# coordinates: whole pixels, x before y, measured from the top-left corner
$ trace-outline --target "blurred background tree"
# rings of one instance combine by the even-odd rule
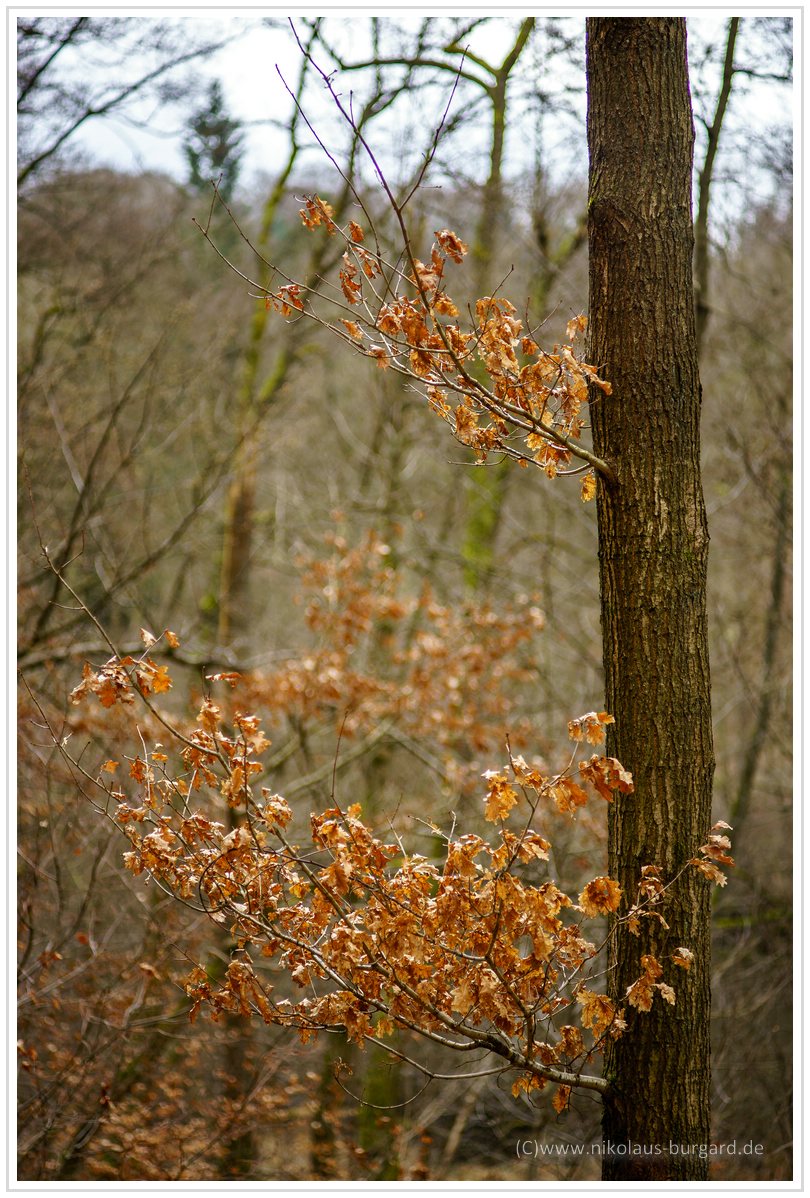
[[[225,201],[232,198],[239,174],[243,152],[243,136],[240,123],[227,114],[221,81],[215,79],[210,82],[205,104],[193,115],[189,123],[189,131],[183,146],[189,169],[189,183],[194,189],[206,190],[214,182]]]

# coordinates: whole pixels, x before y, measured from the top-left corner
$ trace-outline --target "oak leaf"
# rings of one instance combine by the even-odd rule
[[[221,711],[219,707],[213,703],[210,699],[206,698],[203,703],[197,717],[200,724],[205,730],[213,734],[217,734],[221,717]]]
[[[561,775],[551,786],[550,791],[558,810],[563,813],[570,813],[587,803],[587,792],[569,777]]]
[[[569,341],[573,341],[578,336],[585,332],[587,328],[588,320],[587,316],[583,314],[579,314],[567,323],[566,330],[566,335]]]
[[[588,883],[579,896],[579,904],[585,915],[592,917],[616,911],[620,905],[622,894],[621,888],[616,881],[608,877],[597,877]]]
[[[499,822],[507,817],[518,801],[518,795],[509,783],[505,773],[494,773],[488,771],[488,790],[485,800],[485,819],[490,822]]]
[[[576,741],[581,741],[585,739],[592,744],[602,743],[605,734],[604,726],[615,722],[614,717],[605,712],[590,712],[569,722],[568,729],[570,738]]]
[[[600,795],[608,802],[613,801],[613,793],[615,789],[623,793],[633,793],[634,787],[631,774],[621,764],[616,758],[608,757],[599,757],[594,755],[588,763],[580,762],[578,767],[582,776],[591,783]]]
[[[234,671],[222,671],[210,675],[206,675],[206,680],[217,681],[224,681],[233,689],[238,684],[242,677],[241,673]]]
[[[352,338],[358,341],[361,341],[363,337],[363,331],[357,323],[349,320],[343,319],[341,322],[346,328]]]
[[[461,263],[468,250],[468,246],[453,232],[449,229],[437,230],[435,234],[441,248],[455,263]]]
[[[596,492],[596,477],[593,470],[589,470],[585,475],[582,481],[580,495],[582,502],[588,502],[594,499]]]

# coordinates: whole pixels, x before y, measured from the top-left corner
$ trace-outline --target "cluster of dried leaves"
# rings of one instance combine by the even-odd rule
[[[665,896],[676,878],[664,879],[654,864],[643,867],[636,895],[624,895],[615,879],[600,876],[589,881],[574,900],[547,874],[550,841],[534,824],[547,803],[571,815],[594,793],[608,801],[633,791],[632,778],[616,759],[596,753],[575,763],[577,744],[599,745],[612,716],[592,711],[568,725],[575,748],[565,769],[546,774],[509,750],[507,765],[484,775],[483,816],[495,829],[489,840],[473,832],[443,832],[430,823],[435,856],[411,850],[393,828],[384,840],[365,821],[359,804],[333,805],[310,818],[309,832],[301,836],[288,801],[263,782],[268,741],[257,715],[236,710],[227,724],[218,705],[205,697],[192,727],[171,730],[169,752],[159,743],[121,762],[104,762],[95,781],[107,794],[106,812],[130,840],[125,862],[134,875],[149,873],[162,887],[229,930],[238,946],[224,976],[217,979],[199,965],[185,981],[193,1019],[202,1006],[296,1029],[304,1042],[324,1029],[342,1029],[356,1042],[387,1042],[397,1029],[410,1029],[426,1039],[457,1050],[487,1050],[517,1073],[514,1094],[558,1083],[553,1104],[562,1110],[574,1085],[602,1090],[605,1082],[583,1072],[607,1041],[625,1030],[624,1010],[599,989],[600,951],[620,923],[637,934],[648,917],[664,923]],[[94,693],[102,705],[129,704],[137,692],[150,704],[169,676],[145,660],[113,659],[97,670],[87,669],[72,698],[80,704]],[[645,955],[643,975],[626,991],[625,1004],[649,1011],[656,991],[669,1004],[676,999],[660,961]],[[689,864],[722,885],[721,864],[731,864],[723,825],[716,825]],[[277,997],[268,966],[273,961],[301,992],[301,998]],[[692,956],[685,945],[673,952],[671,965],[689,969]],[[234,686],[239,677],[232,673],[210,677]],[[221,821],[225,802],[232,810],[229,826]]]
[[[430,752],[446,782],[463,791],[471,780],[458,774],[462,760],[490,754],[503,744],[503,728],[509,725],[515,746],[528,745],[532,721],[517,711],[516,694],[527,691],[536,678],[535,639],[545,622],[536,596],[528,595],[515,602],[462,601],[442,604],[426,580],[416,593],[408,591],[394,560],[397,551],[371,530],[358,545],[349,545],[338,531],[325,536],[327,554],[310,554],[299,558],[301,600],[310,636],[308,648],[285,659],[276,669],[253,672],[240,680],[239,703],[278,720],[293,718],[308,729],[330,721],[332,739],[339,728],[347,740],[387,727],[400,745],[419,745]]]
[[[511,302],[498,296],[480,297],[464,322],[446,287],[446,265],[462,263],[469,247],[450,229],[437,230],[428,263],[414,257],[405,236],[405,267],[387,260],[377,243],[369,250],[366,231],[354,221],[339,227],[329,203],[314,195],[307,198],[300,215],[306,228],[324,227],[328,235],[342,237],[345,243],[337,288],[327,301],[332,308],[346,311],[346,317],[331,322],[316,315],[316,293],[293,280],[273,292],[264,292],[266,306],[289,318],[299,313],[314,316],[383,369],[392,368],[409,379],[426,398],[430,408],[449,424],[457,440],[473,449],[480,464],[493,452],[516,459],[521,466],[539,465],[551,479],[559,473],[585,473],[580,491],[583,502],[594,498],[597,471],[611,478],[610,468],[583,445],[581,436],[588,425],[583,415],[590,396],[611,394],[611,385],[574,351],[574,341],[584,333],[588,320],[581,314],[567,324],[568,343],[543,350]],[[571,469],[572,458],[583,464]]]

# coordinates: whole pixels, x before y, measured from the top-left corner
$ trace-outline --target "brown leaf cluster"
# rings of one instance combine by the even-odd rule
[[[622,1009],[594,987],[600,945],[586,936],[585,921],[619,914],[621,887],[608,876],[591,879],[575,903],[546,873],[551,841],[531,826],[543,796],[553,800],[569,773],[548,776],[511,753],[507,768],[485,772],[485,817],[498,826],[495,839],[457,830],[443,838],[441,854],[429,858],[408,848],[396,831],[383,841],[364,820],[360,805],[332,806],[310,818],[309,835],[302,841],[293,831],[293,810],[282,796],[252,781],[262,773],[261,753],[269,746],[257,716],[236,711],[227,725],[217,704],[204,700],[194,728],[182,740],[174,769],[161,745],[130,768],[130,795],[108,783],[115,818],[131,843],[124,860],[134,874],[149,872],[181,899],[204,910],[234,937],[239,950],[219,980],[197,965],[185,981],[192,1020],[203,1007],[296,1029],[304,1042],[326,1029],[342,1029],[354,1041],[384,1040],[400,1027],[454,1048],[480,1047],[500,1056],[520,1074],[515,1085],[527,1093],[557,1079],[555,1101],[561,1111],[568,1102],[571,1075],[583,1070],[609,1037],[623,1034]],[[669,1003],[675,999],[655,958],[645,955],[643,976],[628,990],[626,1002],[649,1011],[655,990]],[[614,759],[593,758],[576,772],[598,792],[632,787],[630,777]],[[206,811],[205,795],[221,795],[242,814],[230,830]],[[611,720],[607,713],[588,714],[570,725],[586,740]],[[289,977],[301,997],[279,997],[269,967],[271,961]],[[655,870],[641,877],[648,895],[659,895]],[[689,950],[683,949],[674,960],[685,968]],[[351,620],[344,626],[350,641],[357,629]]]
[[[504,680],[521,678],[515,655],[543,622],[536,608],[444,607],[426,589],[419,595],[402,594],[387,546],[373,534],[354,550],[335,534],[330,557],[307,560],[307,621],[320,646],[263,677],[241,678],[231,670],[208,677],[238,691],[240,705],[203,696],[194,721],[180,731],[163,719],[171,743],[147,743],[137,725],[138,751],[100,762],[96,783],[108,797],[108,811],[130,843],[123,861],[134,875],[151,874],[163,888],[228,931],[238,948],[225,973],[217,978],[198,965],[185,982],[193,1019],[204,1008],[296,1029],[304,1042],[326,1029],[342,1029],[359,1044],[407,1029],[447,1047],[487,1049],[518,1072],[517,1089],[529,1093],[554,1080],[559,1110],[568,1103],[568,1086],[612,1037],[625,1031],[622,1008],[597,988],[600,950],[621,925],[640,936],[646,918],[665,924],[660,908],[672,883],[654,863],[641,866],[635,905],[622,911],[623,892],[615,879],[599,874],[584,885],[576,902],[550,876],[551,839],[537,824],[555,807],[570,817],[588,802],[589,789],[606,800],[634,791],[632,775],[613,757],[593,755],[554,773],[509,751],[506,766],[483,772],[482,814],[493,835],[455,827],[444,836],[434,824],[434,855],[417,852],[393,826],[383,840],[367,822],[358,803],[312,814],[305,835],[290,803],[266,779],[264,719],[293,712],[304,722],[353,710],[344,727],[349,738],[385,719],[454,749],[491,749]],[[117,707],[134,722],[133,705],[138,692],[149,703],[171,685],[167,667],[126,657],[85,669],[72,697],[77,705],[94,693],[104,708]],[[676,998],[657,959],[646,953],[641,977],[626,991],[625,1003],[648,1012],[656,992],[670,1005]],[[724,824],[717,824],[690,863],[715,880],[721,864],[731,864]],[[598,744],[613,719],[607,712],[588,712],[567,726],[575,744]],[[366,642],[386,645],[390,672],[360,669],[357,649]],[[689,969],[691,952],[683,945],[672,954],[672,965]],[[282,972],[294,988],[277,990],[271,966]],[[597,920],[595,938],[585,928]]]
[[[327,537],[327,556],[301,556],[301,596],[311,640],[305,651],[292,655],[272,671],[257,671],[239,680],[239,702],[278,720],[293,718],[304,724],[329,720],[350,740],[393,720],[399,732],[430,748],[450,778],[469,789],[472,774],[457,778],[460,757],[498,752],[508,728],[515,747],[528,744],[531,722],[517,712],[515,696],[533,680],[532,648],[545,620],[533,596],[520,601],[440,603],[426,582],[417,593],[406,588],[401,572],[392,563],[393,549],[371,530],[361,544],[350,547],[338,533]]]
[[[713,883],[719,886],[725,886],[727,882],[726,876],[720,868],[721,864],[732,867],[736,864],[729,853],[731,842],[724,832],[732,830],[726,822],[718,821],[709,832],[706,842],[698,849],[701,855],[690,859],[689,863],[693,866]]]
[[[144,696],[152,694],[156,695],[167,692],[172,685],[166,665],[158,665],[149,658],[136,659],[130,656],[112,658],[96,671],[87,662],[83,668],[82,681],[71,691],[70,702],[77,706],[89,694],[95,694],[101,705],[108,708],[118,703],[134,703],[136,689]]]
[[[392,368],[412,380],[427,398],[428,404],[450,427],[457,440],[473,450],[480,464],[494,452],[515,458],[522,465],[537,464],[551,479],[561,472],[571,472],[574,459],[593,462],[582,445],[588,403],[611,394],[611,385],[574,352],[574,342],[584,333],[588,319],[582,314],[567,322],[567,343],[543,350],[507,298],[489,295],[476,300],[472,321],[462,326],[459,307],[447,292],[447,263],[462,265],[469,247],[451,229],[437,229],[428,262],[417,258],[406,244],[406,266],[386,260],[380,250],[367,250],[365,230],[353,220],[345,229],[335,224],[329,204],[313,195],[301,211],[302,222],[311,230],[323,225],[330,236],[340,235],[346,244],[339,272],[340,291],[353,316],[341,320],[350,340],[382,368]],[[301,304],[289,285],[267,295],[267,303],[286,317]],[[582,480],[581,497],[586,503],[596,495],[596,476],[591,469]],[[314,316],[326,325],[330,320]]]

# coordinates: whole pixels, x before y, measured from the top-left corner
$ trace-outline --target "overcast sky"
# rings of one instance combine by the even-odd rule
[[[286,147],[284,127],[291,111],[291,101],[280,76],[294,88],[302,56],[289,27],[290,18],[302,30],[302,18],[317,15],[308,11],[286,14],[281,10],[264,10],[238,15],[182,16],[189,27],[215,38],[231,37],[230,44],[201,62],[198,71],[201,77],[221,79],[230,115],[246,123],[247,162],[257,170],[271,169],[274,157]],[[187,169],[182,151],[183,115],[176,107],[158,112],[146,105],[138,109],[138,117],[147,127],[139,129],[120,117],[88,124],[75,140],[97,163],[124,169],[159,169],[183,178]],[[348,17],[329,17],[329,40],[350,56],[369,51],[368,26],[373,9]],[[514,39],[519,16],[491,20],[484,29],[473,32],[469,45],[494,61],[506,54]],[[392,11],[390,19],[415,28],[423,18]],[[325,116],[328,104],[318,104],[319,96],[310,94],[308,105],[314,107],[313,116]],[[262,15],[272,11],[273,27]]]
[[[285,131],[292,105],[278,72],[294,87],[301,55],[290,33],[284,9],[237,10],[203,9],[181,19],[189,28],[222,37],[224,31],[234,40],[195,68],[195,77],[200,83],[217,77],[222,82],[229,114],[247,123],[244,179],[248,183],[262,173],[272,172],[286,145]],[[92,162],[126,170],[148,169],[165,171],[179,179],[185,178],[186,166],[182,151],[184,112],[178,107],[141,106],[136,112],[141,128],[119,117],[89,122],[75,140]],[[725,137],[725,153],[730,154],[734,137],[743,151],[746,141],[767,136],[769,127],[790,119],[791,90],[737,77]],[[697,69],[708,45],[723,51],[728,12],[702,10],[706,15],[689,19],[690,56],[695,68],[694,88],[698,112],[701,94],[713,103],[715,74],[702,75]],[[345,19],[329,15],[330,38],[357,55],[367,46],[369,17],[374,14],[416,24],[415,9],[403,18],[401,10],[361,10]],[[529,12],[511,10],[472,33],[471,46],[493,61],[502,58],[514,38],[517,22]],[[552,147],[548,158],[556,160],[559,145],[566,145],[566,169],[585,171],[584,128],[559,126],[557,145]],[[307,98],[307,111],[316,123],[330,121],[334,115],[322,89],[312,89]],[[513,170],[528,149],[530,140],[514,121],[510,128]],[[143,19],[171,16],[171,10],[151,10]],[[291,14],[298,21],[315,14],[304,10]],[[584,72],[577,70],[576,87],[584,83]],[[574,104],[584,116],[584,96]],[[577,28],[583,18],[571,16],[572,27]],[[346,88],[358,84],[356,75],[345,83]],[[274,28],[265,20],[269,12],[274,19]],[[565,81],[554,78],[550,82],[554,87]],[[752,56],[750,40],[744,51]],[[451,9],[445,16],[461,15]],[[487,149],[482,139],[481,154]]]

